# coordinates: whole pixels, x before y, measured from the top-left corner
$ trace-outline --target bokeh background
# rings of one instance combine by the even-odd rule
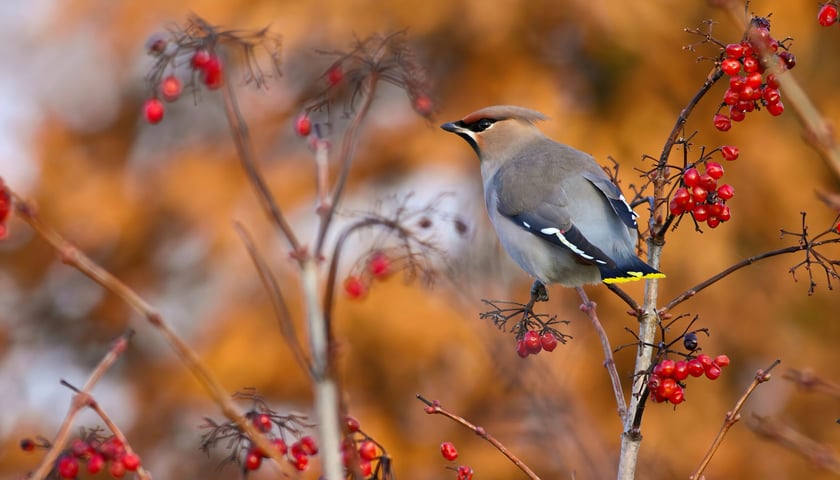
[[[336,308],[340,358],[349,406],[366,431],[390,449],[400,479],[455,478],[439,454],[438,443],[450,439],[480,479],[520,478],[520,472],[489,445],[453,423],[425,413],[414,395],[421,392],[488,429],[544,478],[613,478],[621,429],[598,341],[573,292],[553,287],[546,311],[571,322],[564,330],[575,338],[552,353],[518,359],[513,338],[478,318],[483,298],[525,299],[531,282],[509,262],[495,241],[483,210],[477,160],[464,142],[436,127],[489,104],[510,103],[536,108],[552,118],[540,126],[548,135],[592,153],[600,162],[620,161],[622,186],[638,184],[643,154],[657,156],[680,110],[703,82],[715,50],[707,45],[692,53],[682,48],[701,39],[683,32],[715,18],[714,35],[728,43],[742,34],[705,2],[541,1],[314,1],[6,0],[0,6],[0,175],[11,188],[37,202],[43,218],[154,304],[230,390],[257,387],[278,411],[310,411],[311,389],[278,332],[269,301],[232,226],[233,219],[247,226],[282,280],[297,321],[303,315],[293,268],[282,240],[265,219],[238,166],[218,93],[203,94],[197,104],[188,96],[171,105],[161,125],[146,125],[139,111],[150,90],[143,80],[152,62],[143,49],[146,39],[195,13],[216,24],[245,29],[269,26],[283,36],[284,75],[263,92],[242,85],[240,95],[264,173],[303,239],[315,232],[313,156],[292,128],[300,93],[318,82],[333,59],[316,52],[351,48],[354,38],[403,29],[434,84],[437,103],[433,122],[417,116],[402,91],[381,89],[361,136],[340,223],[379,203],[384,209],[409,192],[417,205],[450,191],[441,208],[468,223],[467,235],[454,235],[444,221],[436,233],[447,258],[432,289],[397,275],[376,284],[362,302],[340,297]],[[123,428],[156,478],[235,478],[235,467],[219,468],[224,448],[209,457],[198,449],[202,418],[220,413],[152,327],[114,297],[68,267],[20,220],[10,221],[11,235],[0,244],[0,479],[22,478],[41,457],[18,450],[22,436],[53,436],[72,398],[60,378],[80,386],[115,337],[129,327],[138,331],[128,351],[95,390],[98,400]],[[650,405],[645,414],[638,479],[686,478],[698,463],[726,413],[757,370],[779,357],[784,368],[808,369],[837,380],[838,298],[818,274],[816,293],[808,297],[805,271],[796,283],[787,270],[802,258],[789,256],[764,261],[738,272],[677,308],[676,314],[696,315],[712,336],[700,339],[705,352],[729,354],[733,364],[717,382],[690,378],[684,405]],[[662,268],[669,276],[661,284],[663,302],[742,258],[796,242],[779,238],[779,228],[797,229],[804,210],[813,231],[827,229],[835,215],[815,198],[815,190],[840,190],[840,184],[802,137],[795,115],[755,113],[726,133],[715,132],[710,121],[725,87],[718,84],[687,124],[696,149],[735,143],[742,151],[740,160],[726,164],[725,180],[736,187],[732,221],[700,235],[687,224],[668,236]],[[801,391],[778,377],[758,389],[707,471],[707,478],[830,478],[796,454],[758,438],[746,425],[755,414],[775,418],[830,446],[840,441],[837,400]],[[829,119],[840,119],[838,30],[816,24],[816,3],[754,1],[750,8],[771,16],[775,37],[794,36],[795,74]],[[635,322],[618,299],[601,286],[588,288],[614,346],[631,343]],[[345,271],[378,237],[362,234],[347,248]],[[617,353],[618,370],[627,380],[632,373],[633,348]],[[85,413],[78,426],[96,426],[97,418]],[[278,471],[266,466],[253,477],[267,478]],[[642,284],[626,288],[641,299]]]

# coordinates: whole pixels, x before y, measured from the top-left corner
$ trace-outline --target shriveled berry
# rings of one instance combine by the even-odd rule
[[[822,5],[818,12],[817,18],[820,25],[826,27],[833,25],[837,21],[838,15],[838,10],[836,5],[829,3],[825,3],[827,4]]]
[[[60,477],[66,479],[72,479],[77,476],[79,469],[78,459],[69,455],[63,455],[58,460],[56,469]]]
[[[727,131],[731,129],[731,123],[730,119],[726,115],[720,114],[714,114],[713,121],[714,127],[720,131]]]
[[[377,458],[377,449],[376,445],[373,441],[369,440],[363,440],[359,445],[359,455],[361,459],[369,461]]]
[[[728,145],[721,147],[721,154],[725,160],[732,161],[736,160],[739,156],[739,148],[735,146]]]
[[[143,110],[146,121],[151,124],[157,124],[164,118],[164,105],[158,98],[150,98],[144,103]]]
[[[523,343],[529,354],[536,354],[540,352],[542,348],[541,343],[540,335],[535,331],[531,330],[526,333],[523,338]]]
[[[540,336],[540,340],[542,349],[548,352],[552,352],[556,348],[558,344],[558,340],[556,336],[551,332],[546,332]]]
[[[441,453],[444,458],[449,461],[453,461],[457,458],[458,454],[457,450],[452,442],[446,441],[448,442],[443,442],[440,446]]]
[[[714,360],[714,364],[718,365],[720,367],[725,367],[730,365],[730,360],[728,356],[724,354],[720,355],[718,355]]]
[[[35,441],[30,438],[25,438],[20,441],[20,449],[26,452],[30,452],[34,450],[36,446],[36,445]]]
[[[344,289],[346,294],[351,298],[355,299],[359,299],[365,296],[367,292],[367,286],[360,277],[356,276],[350,276],[345,279],[344,284]]]

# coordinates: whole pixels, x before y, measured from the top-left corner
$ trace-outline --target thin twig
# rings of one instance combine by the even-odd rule
[[[424,409],[427,414],[440,414],[460,424],[469,429],[479,436],[487,441],[503,454],[532,480],[539,480],[540,477],[535,474],[526,464],[510,451],[500,442],[487,432],[483,427],[477,426],[462,417],[452,413],[445,409],[436,401],[430,401],[420,394],[416,394],[416,398],[428,406]]]
[[[792,428],[782,424],[778,421],[770,418],[753,415],[753,421],[749,422],[749,426],[757,435],[773,441],[801,455],[810,461],[815,467],[840,475],[840,456],[828,445],[814,440],[808,437]]]
[[[114,423],[101,406],[91,395],[87,406],[96,412],[103,421],[108,429],[114,434],[116,438],[120,440],[122,444],[125,448],[127,453],[132,453],[134,452],[128,440],[123,433],[119,426]],[[151,475],[141,465],[137,469],[136,473],[141,480],[151,480]]]
[[[625,400],[619,374],[618,374],[613,356],[613,351],[606,332],[601,324],[596,311],[596,303],[591,301],[582,287],[577,287],[576,289],[581,298],[582,302],[580,309],[588,316],[600,339],[604,353],[605,359],[603,363],[609,374],[617,405],[618,414],[623,424],[627,411],[627,404]]]
[[[840,384],[835,383],[824,379],[818,376],[813,371],[801,371],[792,369],[785,372],[782,376],[783,379],[793,382],[798,387],[803,390],[817,392],[840,400]]]
[[[771,376],[769,372],[781,362],[777,359],[769,366],[765,369],[757,371],[752,382],[736,402],[732,410],[726,413],[723,423],[711,445],[695,471],[689,478],[693,480],[700,479],[703,472],[706,468],[722,442],[724,437],[731,427],[740,420],[740,412],[744,404],[748,398],[757,387],[759,385],[770,380]]]
[[[134,330],[129,330],[116,340],[109,351],[102,359],[83,386],[74,396],[69,409],[48,451],[35,471],[29,478],[33,480],[43,480],[53,468],[56,461],[69,439],[70,431],[76,416],[81,409],[89,405],[91,398],[90,392],[102,377],[126,349],[129,341],[134,334]]]
[[[42,222],[34,207],[12,191],[16,214],[33,228],[58,254],[62,262],[76,269],[118,297],[145,317],[149,323],[159,331],[184,364],[208,393],[226,417],[237,424],[264,453],[281,465],[285,458],[273,447],[268,439],[263,435],[247,420],[222,386],[220,382],[202,362],[196,352],[179,337],[172,328],[156,310],[133,290],[112,274],[100,266],[51,228]]]

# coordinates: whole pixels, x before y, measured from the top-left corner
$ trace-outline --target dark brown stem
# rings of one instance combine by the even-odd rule
[[[437,414],[442,415],[469,429],[492,445],[504,455],[515,465],[529,478],[533,480],[539,480],[540,477],[535,474],[530,468],[500,442],[487,432],[483,427],[477,426],[462,417],[452,413],[440,406],[438,402],[434,401],[430,401],[420,394],[416,394],[417,398],[427,406],[425,410],[427,414]]]
[[[613,389],[617,405],[617,409],[620,419],[624,422],[627,411],[627,404],[625,400],[619,374],[618,374],[613,356],[613,350],[611,346],[606,332],[601,324],[596,311],[596,304],[590,300],[582,287],[577,287],[576,289],[582,300],[581,310],[588,316],[600,339],[605,358],[603,365],[607,369]]]
[[[703,472],[706,468],[721,444],[724,437],[731,427],[740,420],[740,413],[746,400],[759,385],[770,380],[771,376],[769,372],[781,362],[777,359],[769,366],[765,369],[757,371],[752,382],[736,402],[732,410],[726,413],[723,424],[695,472],[689,478],[695,480],[700,479]]]
[[[607,288],[611,291],[627,304],[631,309],[637,316],[640,310],[641,310],[639,305],[634,298],[633,298],[626,292],[616,285],[614,284],[605,284]]]

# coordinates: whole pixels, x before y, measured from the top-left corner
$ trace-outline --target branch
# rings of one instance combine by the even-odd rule
[[[783,379],[790,381],[803,390],[817,392],[840,400],[840,386],[839,384],[822,379],[811,371],[801,371],[792,369],[785,372],[782,376]]]
[[[29,478],[33,480],[43,480],[53,468],[54,464],[67,443],[72,425],[78,412],[92,401],[90,393],[93,388],[112,365],[125,350],[135,331],[129,330],[116,340],[111,348],[94,370],[82,388],[74,396],[69,409],[47,453],[36,470]]]
[[[724,437],[731,427],[740,420],[740,412],[747,399],[757,387],[760,384],[769,381],[771,377],[770,371],[781,362],[777,358],[767,369],[757,371],[753,380],[738,400],[732,410],[726,413],[723,424],[717,434],[711,445],[695,471],[689,478],[695,480],[700,479],[703,472],[706,468],[722,442]]]
[[[596,313],[596,304],[589,299],[582,287],[577,287],[576,289],[583,302],[580,308],[589,318],[599,337],[601,342],[605,357],[603,364],[609,374],[617,405],[618,414],[623,424],[627,413],[627,405],[624,396],[619,375],[617,371],[609,339]]]
[[[538,476],[523,462],[511,452],[500,442],[487,432],[483,427],[477,426],[462,417],[452,413],[440,406],[439,402],[426,399],[423,395],[417,393],[416,398],[428,406],[424,409],[427,414],[440,414],[460,424],[469,429],[479,436],[487,441],[503,454],[529,478],[533,480],[540,480]]]
[[[814,466],[836,474],[840,474],[840,459],[830,446],[816,441],[789,427],[769,418],[754,415],[750,426],[756,434],[769,440],[773,441],[801,455],[810,461]]]

